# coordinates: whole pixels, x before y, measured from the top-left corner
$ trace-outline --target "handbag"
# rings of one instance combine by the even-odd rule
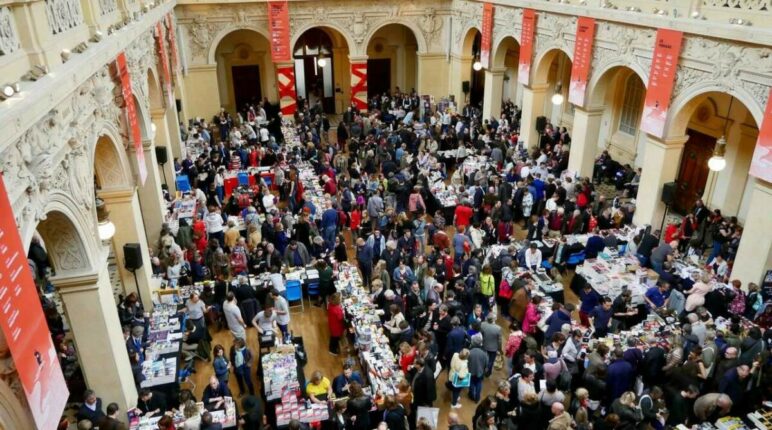
[[[471,378],[471,374],[467,373],[466,377],[462,378],[459,378],[458,373],[455,373],[452,379],[452,383],[455,388],[466,388],[470,386]]]

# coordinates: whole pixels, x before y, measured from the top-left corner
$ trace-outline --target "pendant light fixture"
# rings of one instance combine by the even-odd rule
[[[561,105],[564,101],[564,97],[562,93],[562,83],[559,82],[556,86],[555,91],[552,97],[551,98],[552,103],[555,105]]]
[[[727,142],[725,136],[727,132],[727,127],[734,98],[732,95],[725,120],[725,123],[723,133],[716,143],[713,154],[708,161],[708,166],[711,171],[718,172],[722,171],[726,166],[725,151]]]

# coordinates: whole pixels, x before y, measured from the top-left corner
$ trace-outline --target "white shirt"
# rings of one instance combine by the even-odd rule
[[[557,209],[557,201],[551,198],[547,200],[545,205],[546,209],[550,212],[556,211]]]
[[[209,233],[217,233],[223,231],[223,222],[222,218],[218,213],[214,212],[210,212],[205,218],[206,230]]]
[[[276,319],[277,323],[281,325],[288,325],[290,321],[289,306],[287,301],[283,296],[279,296],[274,303]],[[279,312],[286,313],[282,315]]]
[[[263,142],[267,142],[269,139],[269,133],[267,129],[268,128],[260,128],[260,141]]]
[[[538,249],[534,250],[533,253],[530,249],[525,252],[525,259],[526,265],[529,270],[532,266],[536,266],[537,270],[540,267],[542,259],[542,252]]]
[[[520,174],[521,178],[525,179],[526,178],[529,176],[531,170],[529,166],[523,166],[521,169]]]

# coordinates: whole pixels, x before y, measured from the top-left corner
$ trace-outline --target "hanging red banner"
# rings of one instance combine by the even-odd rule
[[[125,105],[128,126],[131,140],[133,144],[138,164],[138,172],[141,185],[144,185],[147,175],[147,167],[145,163],[143,147],[139,123],[131,85],[131,80],[126,61],[125,53],[121,52],[116,59],[118,73],[121,81],[122,95]]]
[[[351,63],[351,102],[361,111],[366,111],[368,106],[367,99],[367,62],[363,63]]]
[[[167,29],[167,35],[170,49],[171,63],[171,67],[172,79],[176,79],[176,73],[178,73],[178,55],[176,43],[176,36],[173,18],[171,11],[165,17]]]
[[[482,21],[481,43],[480,52],[480,60],[483,67],[490,69],[490,56],[492,41],[492,34],[494,22],[493,23],[494,13],[494,6],[490,3],[484,3]]]
[[[69,393],[42,309],[30,268],[14,217],[13,209],[8,198],[2,175],[0,175],[0,310],[0,323],[28,402],[32,416],[38,429],[56,429],[66,405]]]
[[[659,138],[663,137],[671,96],[677,70],[677,66],[683,39],[683,32],[665,29],[658,29],[657,33],[652,61],[641,123],[641,130]]]
[[[289,6],[287,0],[281,1],[268,1],[269,28],[272,59],[274,62],[291,61],[290,34]]]
[[[297,105],[295,73],[294,66],[290,65],[290,66],[277,67],[277,81],[281,113],[284,115],[293,115],[297,109]]]
[[[529,85],[530,71],[533,53],[533,40],[536,29],[536,15],[534,9],[524,9],[523,14],[521,34],[521,42],[518,72],[518,81],[525,85]]]
[[[767,182],[772,182],[772,89],[770,89],[767,104],[762,122],[760,127],[756,145],[750,167],[750,174]]]
[[[584,105],[588,77],[592,61],[592,54],[596,24],[595,19],[587,17],[578,17],[574,53],[570,82],[569,95],[569,101],[575,105],[580,106]]]
[[[168,58],[166,52],[163,34],[163,27],[160,20],[156,25],[157,54],[160,60],[163,76],[163,83],[168,102],[168,106],[174,106],[174,94],[172,88]]]

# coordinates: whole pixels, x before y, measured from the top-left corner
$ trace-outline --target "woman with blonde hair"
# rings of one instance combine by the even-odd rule
[[[451,408],[461,408],[462,406],[459,400],[460,395],[463,388],[468,388],[471,381],[468,365],[468,358],[470,353],[468,349],[464,348],[459,352],[454,354],[451,361],[448,379],[451,385],[452,397]]]
[[[262,236],[260,230],[256,224],[250,224],[248,228],[248,251],[252,252],[261,244],[262,240]]]
[[[713,289],[709,285],[710,279],[709,275],[703,273],[693,285],[691,289],[684,291],[684,294],[687,295],[685,306],[685,312],[693,312],[696,308],[704,305],[705,301],[705,296]]]
[[[619,416],[620,423],[618,428],[627,429],[632,429],[637,428],[643,420],[643,412],[637,404],[635,392],[627,391],[622,394],[619,398],[614,400],[611,406],[611,412]]]
[[[573,412],[575,422],[578,430],[585,430],[590,428],[589,414],[589,405],[590,399],[588,390],[581,387],[575,391],[575,395],[571,405],[571,409]]]
[[[391,286],[391,277],[387,269],[387,264],[385,260],[381,259],[376,264],[373,269],[372,277],[373,283],[378,280],[383,284],[384,290],[389,290]]]
[[[199,430],[201,423],[201,416],[198,408],[193,400],[188,400],[184,405],[183,413],[185,418],[182,429],[186,430]]]

